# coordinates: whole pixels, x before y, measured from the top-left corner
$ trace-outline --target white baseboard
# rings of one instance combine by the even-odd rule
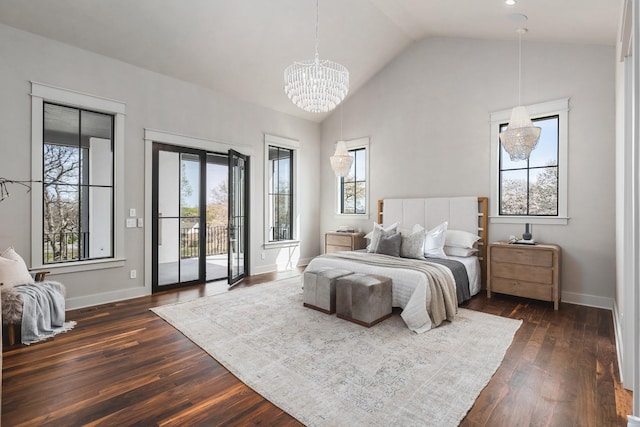
[[[92,306],[114,302],[143,296],[150,295],[151,291],[148,287],[136,287],[127,289],[79,297],[69,298],[65,300],[66,310],[72,310]]]
[[[580,305],[612,310],[614,301],[612,298],[591,295],[575,293],[571,292],[561,292],[561,300],[562,302]]]
[[[268,273],[272,272],[277,271],[277,264],[267,264],[269,265],[258,266],[260,267],[255,267],[250,271],[250,275],[254,275]]]

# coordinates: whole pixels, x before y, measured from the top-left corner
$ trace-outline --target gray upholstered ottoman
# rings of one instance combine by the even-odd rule
[[[390,317],[392,313],[392,287],[391,279],[386,277],[357,273],[339,278],[336,285],[336,307],[337,317],[365,326],[370,327]]]
[[[317,270],[308,270],[304,272],[303,299],[303,305],[320,311],[329,314],[335,313],[336,301],[336,281],[341,277],[352,274],[352,272],[346,270],[324,267]]]

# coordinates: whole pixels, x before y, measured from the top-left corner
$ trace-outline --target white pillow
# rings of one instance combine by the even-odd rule
[[[475,255],[478,250],[479,249],[471,248],[463,248],[457,247],[445,246],[444,249],[445,254],[449,256],[468,257]]]
[[[33,277],[30,274],[24,260],[15,251],[12,247],[8,247],[0,256],[0,283],[2,283],[4,288],[9,288],[17,285],[30,284],[35,284]]]
[[[446,230],[446,239],[445,246],[451,247],[466,248],[473,248],[474,244],[481,238],[473,233],[461,230]]]
[[[387,227],[384,227],[374,221],[373,230],[364,237],[370,240],[370,244],[366,247],[368,252],[375,252],[377,247],[380,236],[380,231],[383,230],[389,235],[397,233],[397,229],[399,225],[397,222]]]
[[[445,221],[427,232],[426,235],[424,247],[424,252],[425,256],[429,257],[438,258],[446,258],[446,255],[444,251],[446,233],[448,224],[449,223]]]

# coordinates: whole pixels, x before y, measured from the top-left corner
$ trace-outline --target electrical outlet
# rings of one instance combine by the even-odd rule
[[[134,269],[132,270],[130,270],[130,279],[136,279],[137,275],[137,271]]]
[[[265,260],[266,256],[265,252],[262,252],[261,255],[261,260]]]
[[[134,208],[130,208],[129,211],[129,216],[132,217],[136,217],[136,209]]]

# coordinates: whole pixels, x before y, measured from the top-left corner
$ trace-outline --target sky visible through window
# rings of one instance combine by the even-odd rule
[[[207,178],[215,185],[220,182],[228,180],[228,168],[217,164],[207,163]],[[198,162],[183,162],[184,174],[188,183],[199,183],[199,175],[200,171]],[[193,191],[190,195],[186,196],[184,200],[188,206],[185,207],[194,207],[198,206],[199,200],[199,195],[197,191]],[[209,191],[206,197],[209,203],[212,196]]]
[[[559,116],[552,116],[534,120],[534,125],[542,128],[539,141],[527,160],[512,161],[501,143],[500,146],[500,215],[525,215],[548,216],[558,215],[558,149],[559,145],[558,134]]]

